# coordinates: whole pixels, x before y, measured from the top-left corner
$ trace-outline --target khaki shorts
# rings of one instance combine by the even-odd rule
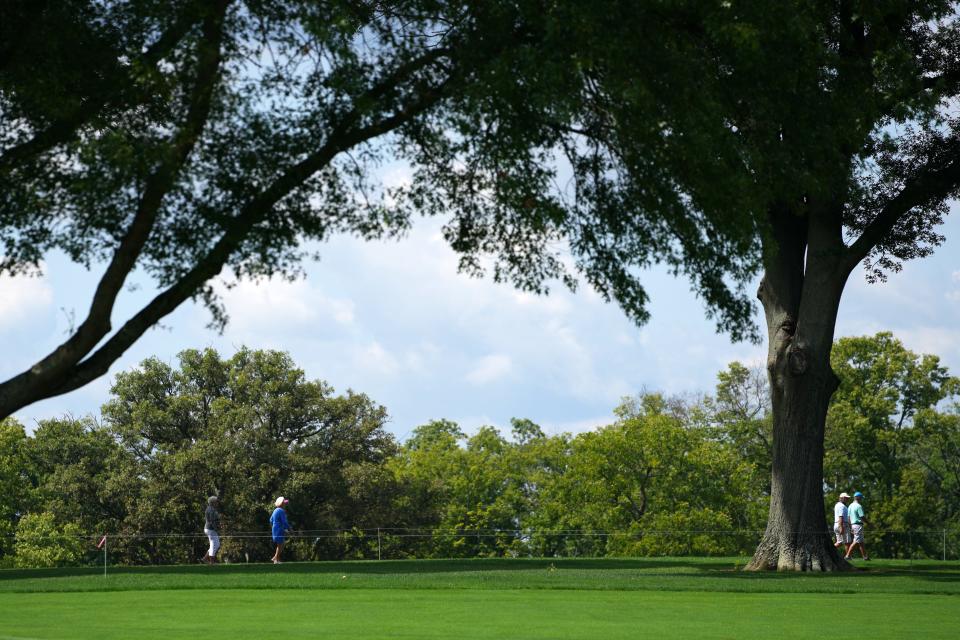
[[[836,544],[849,544],[852,542],[852,538],[849,526],[841,533],[839,524],[834,524],[834,531],[836,539]]]

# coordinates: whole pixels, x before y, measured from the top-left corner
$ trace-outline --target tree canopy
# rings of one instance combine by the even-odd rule
[[[3,4],[0,30],[0,275],[38,271],[49,252],[61,251],[76,263],[102,272],[88,310],[63,344],[0,386],[0,415],[6,415],[34,401],[73,390],[99,376],[150,327],[186,300],[200,299],[211,309],[214,326],[221,326],[227,315],[214,294],[214,278],[297,277],[301,260],[313,251],[303,244],[347,232],[367,239],[398,235],[409,225],[408,212],[391,204],[392,195],[375,178],[383,158],[400,157],[425,138],[438,138],[466,122],[451,96],[482,86],[489,90],[512,83],[510,67],[534,56],[526,52],[543,28],[529,19],[536,3],[480,3],[421,0],[386,3],[347,0],[317,3],[280,0],[157,3],[153,1],[36,3],[23,0]],[[134,271],[150,279],[157,295],[115,328],[111,323],[116,302]]]

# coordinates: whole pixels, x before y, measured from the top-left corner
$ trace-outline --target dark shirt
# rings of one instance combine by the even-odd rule
[[[220,515],[216,508],[211,505],[208,505],[205,511],[205,529],[216,531],[218,531],[220,524]]]

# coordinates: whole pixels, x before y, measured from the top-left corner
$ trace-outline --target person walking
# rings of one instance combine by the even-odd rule
[[[847,493],[843,492],[839,496],[837,502],[834,507],[834,518],[835,548],[844,548],[851,543],[852,539],[850,529],[848,510],[847,503],[851,497]]]
[[[275,564],[281,563],[280,557],[286,540],[286,533],[290,528],[284,507],[289,503],[289,500],[280,495],[275,501],[275,508],[270,518],[272,533],[272,538],[276,546],[275,553],[271,561]]]
[[[212,564],[216,563],[217,554],[220,548],[220,539],[219,535],[220,523],[219,500],[218,496],[210,496],[207,501],[207,506],[205,510],[205,517],[204,532],[207,536],[209,541],[209,547],[205,556],[200,561]]]
[[[860,553],[863,560],[869,561],[870,559],[865,548],[863,529],[866,523],[866,520],[862,503],[864,497],[861,492],[856,491],[853,497],[854,501],[849,510],[849,515],[852,531],[852,541],[849,545],[846,551],[845,559],[849,560],[855,547],[859,547]]]

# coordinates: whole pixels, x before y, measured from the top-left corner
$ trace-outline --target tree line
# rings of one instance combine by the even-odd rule
[[[508,435],[489,425],[468,436],[455,421],[435,420],[416,427],[402,444],[386,428],[388,411],[361,392],[336,393],[325,381],[308,380],[287,353],[244,349],[227,359],[211,349],[183,351],[175,368],[154,358],[117,375],[99,417],[42,420],[31,434],[12,418],[0,425],[0,566],[55,566],[98,562],[97,539],[108,532],[111,561],[132,564],[189,562],[201,555],[203,508],[208,495],[220,495],[224,513],[224,557],[233,562],[263,561],[270,553],[266,521],[275,495],[291,497],[290,515],[296,534],[290,546],[291,559],[530,556],[750,555],[763,529],[770,497],[772,421],[766,372],[735,362],[720,372],[712,394],[673,396],[647,392],[622,400],[613,423],[579,434],[549,434],[530,419],[512,419]],[[841,381],[828,413],[823,501],[830,503],[840,491],[858,489],[866,493],[873,547],[880,556],[939,555],[941,539],[884,533],[960,529],[960,383],[934,355],[916,355],[889,333],[841,339],[834,345],[832,365]]]

